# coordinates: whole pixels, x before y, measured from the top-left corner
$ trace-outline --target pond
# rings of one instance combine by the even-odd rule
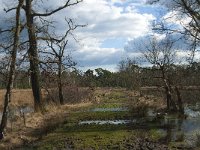
[[[197,104],[185,106],[185,113],[187,117],[185,118],[181,118],[177,116],[179,115],[170,115],[166,113],[165,115],[160,118],[158,118],[158,113],[154,112],[152,109],[148,109],[148,111],[147,116],[128,119],[127,117],[127,120],[89,120],[79,121],[78,125],[93,124],[99,125],[110,124],[116,125],[125,124],[131,124],[133,128],[137,125],[137,127],[145,128],[149,128],[149,129],[153,128],[156,129],[159,134],[163,137],[163,141],[168,142],[181,142],[190,146],[194,147],[197,143],[198,138],[200,134],[200,105],[198,102]],[[128,109],[126,108],[95,108],[90,110],[91,112],[96,111],[94,112],[118,111],[128,111]]]
[[[97,124],[101,125],[108,124],[112,124],[117,125],[122,124],[126,124],[135,122],[137,120],[90,120],[86,121],[81,121],[80,120],[79,125],[88,124]]]
[[[184,119],[172,118],[166,118],[163,120],[163,124],[171,126],[168,128],[160,130],[161,133],[166,136],[166,139],[164,139],[168,142],[182,142],[186,143],[186,144],[191,146],[197,143],[197,137],[200,133],[200,120],[199,116],[198,118],[190,118],[183,120]]]
[[[160,117],[158,117],[159,113],[156,112],[152,109],[147,109],[147,115],[143,117],[135,117],[120,119],[112,119],[114,120],[104,118],[100,119],[92,120],[82,120],[75,124],[77,125],[84,128],[89,128],[93,128],[97,126],[101,128],[103,125],[105,129],[106,127],[107,129],[107,124],[113,127],[120,126],[125,126],[122,130],[125,129],[127,124],[128,130],[143,129],[148,129],[156,131],[160,136],[162,141],[168,143],[181,143],[188,146],[193,147],[197,146],[198,145],[197,141],[199,141],[200,137],[200,103],[196,103],[196,104],[185,105],[185,114],[188,116],[185,118],[181,118],[177,116],[179,115],[168,114],[166,113]],[[88,108],[87,113],[101,112],[104,113],[108,112],[123,113],[125,111],[129,112],[129,109],[125,107],[117,107],[115,108],[95,108],[89,109]],[[25,114],[31,113],[35,110],[31,107],[20,107],[13,110],[16,116],[16,114],[24,113]]]
[[[160,121],[161,124],[169,126],[169,128],[164,129],[160,130],[161,133],[167,136],[165,140],[169,142],[182,142],[188,145],[192,146],[196,145],[198,141],[197,141],[200,134],[200,108],[197,107],[199,107],[198,104],[196,105],[185,106],[185,113],[187,116],[187,118],[180,118],[175,115],[176,116],[171,115],[167,115],[162,119]]]
[[[33,113],[34,112],[34,108],[27,106],[25,107],[20,107],[15,111],[19,111],[21,113],[28,114],[29,113]]]

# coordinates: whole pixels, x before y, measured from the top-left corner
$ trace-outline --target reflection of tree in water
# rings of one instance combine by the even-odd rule
[[[177,122],[177,131],[178,135],[176,137],[176,141],[180,142],[184,141],[185,135],[183,129],[182,130],[183,119],[178,119]]]
[[[183,119],[166,119],[167,128],[166,129],[166,135],[165,139],[166,143],[172,142],[173,141],[180,142],[184,141],[185,135],[184,136],[184,131],[182,129]]]

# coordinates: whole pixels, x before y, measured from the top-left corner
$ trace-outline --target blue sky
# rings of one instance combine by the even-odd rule
[[[112,71],[116,71],[118,62],[122,59],[131,55],[123,47],[132,39],[144,36],[150,32],[151,32],[151,24],[153,20],[155,20],[158,14],[159,7],[147,5],[145,5],[145,0],[85,0],[82,2],[75,6],[66,9],[57,13],[53,17],[47,18],[55,21],[56,28],[56,32],[61,34],[65,32],[66,26],[65,18],[73,18],[77,24],[87,24],[87,26],[79,29],[74,32],[74,36],[76,37],[77,41],[71,40],[68,48],[73,58],[78,64],[79,69],[84,70],[91,68],[96,68],[101,67]],[[44,4],[40,4],[34,8],[38,11],[43,11],[43,8],[47,8],[52,9],[63,4],[67,0],[43,0]],[[14,0],[12,1],[1,0],[0,11],[3,15],[3,8],[14,5],[16,3]]]
[[[79,22],[88,24],[88,26],[84,28],[77,32],[79,38],[81,37],[80,44],[79,48],[73,53],[72,53],[74,58],[78,63],[81,66],[80,69],[87,70],[85,69],[101,67],[112,71],[116,71],[119,61],[127,57],[134,57],[134,52],[131,53],[126,51],[124,48],[127,43],[131,40],[151,33],[151,25],[153,21],[159,16],[164,14],[163,9],[159,8],[161,7],[146,5],[144,0],[85,0],[83,3],[76,7],[77,11],[75,10],[74,16]]]
[[[66,26],[65,18],[73,18],[77,24],[87,24],[87,26],[83,28],[80,28],[74,32],[74,36],[78,41],[71,40],[69,44],[68,49],[70,51],[73,58],[78,64],[79,69],[83,70],[92,69],[100,67],[113,71],[117,71],[117,65],[119,61],[128,57],[134,58],[139,56],[139,52],[125,48],[129,46],[132,41],[136,41],[143,38],[145,41],[145,37],[152,33],[152,23],[169,15],[167,11],[164,6],[149,5],[145,4],[146,0],[85,0],[82,2],[75,6],[66,9],[57,13],[53,17],[47,18],[55,21],[56,32],[61,34],[65,32]],[[35,7],[38,11],[43,11],[44,7],[51,9],[61,5],[67,0],[43,0],[44,4],[40,4]],[[12,5],[15,1],[0,0],[0,13],[3,14],[3,9],[8,3],[8,6]],[[170,23],[175,23],[176,21],[172,19]],[[43,2],[38,0],[37,2]]]

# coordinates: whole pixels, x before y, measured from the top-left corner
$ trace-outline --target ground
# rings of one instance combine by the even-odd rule
[[[159,111],[165,108],[165,104],[163,98],[156,98],[152,96],[142,96],[136,91],[131,91],[124,89],[97,88],[94,92],[92,99],[72,105],[66,104],[63,106],[48,105],[44,114],[36,113],[28,113],[25,117],[25,125],[23,117],[18,116],[13,123],[11,132],[11,125],[8,126],[5,138],[0,145],[0,149],[7,149],[11,148],[20,149],[36,149],[40,150],[63,149],[116,149],[150,149],[154,150],[159,149],[163,150],[166,149],[176,149],[176,147],[168,145],[161,140],[165,137],[155,130],[155,125],[154,124],[142,127],[141,125],[134,124],[120,124],[116,125],[112,124],[104,124],[100,125],[95,123],[89,124],[80,124],[80,121],[105,120],[127,120],[136,117],[143,117],[147,114],[147,109],[151,108]],[[115,111],[111,111],[119,108],[128,108],[128,111],[121,110]],[[98,108],[99,109],[104,111],[93,111]]]

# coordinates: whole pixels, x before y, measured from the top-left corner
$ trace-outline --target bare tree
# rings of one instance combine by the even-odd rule
[[[73,62],[69,54],[68,55],[66,51],[66,47],[68,44],[69,36],[72,35],[73,37],[73,33],[72,33],[76,28],[80,27],[84,27],[86,25],[74,25],[74,23],[72,19],[66,19],[68,29],[67,30],[64,35],[56,35],[55,33],[51,34],[47,31],[46,34],[46,42],[49,49],[46,50],[48,51],[41,51],[41,53],[45,54],[50,55],[47,60],[46,62],[41,62],[44,64],[50,66],[48,67],[53,67],[52,63],[57,65],[58,66],[51,69],[56,72],[57,72],[57,80],[56,78],[57,84],[60,104],[63,105],[64,103],[63,90],[63,86],[62,75],[64,70],[74,67],[76,64],[77,63]],[[43,39],[45,39],[44,37]]]
[[[190,22],[189,23],[184,25],[183,23],[183,27],[184,27],[186,32],[184,33],[191,35],[195,40],[200,41],[200,10],[199,12],[200,5],[200,1],[198,0],[176,0],[175,3],[174,9],[179,10],[180,15],[184,15],[189,17],[190,18]]]
[[[75,5],[81,2],[83,0],[77,0],[74,2],[70,1],[72,0],[67,0],[64,5],[49,11],[47,11],[44,13],[39,13],[33,9],[33,1],[27,0],[26,0],[24,5],[23,8],[25,12],[26,16],[27,25],[29,38],[29,49],[28,51],[30,64],[31,76],[31,84],[33,92],[35,108],[36,111],[43,111],[41,94],[40,83],[39,64],[38,52],[37,43],[36,31],[35,27],[35,23],[34,21],[36,17],[47,17],[52,15],[60,11],[61,10],[73,5]]]
[[[154,36],[149,38],[149,43],[142,47],[142,46],[139,48],[148,62],[155,66],[161,72],[161,76],[156,78],[160,78],[162,79],[165,91],[165,93],[167,101],[167,109],[170,111],[177,111],[177,108],[175,102],[172,98],[172,87],[171,82],[168,77],[168,73],[170,68],[175,62],[176,51],[174,45],[175,40],[174,42],[169,36],[167,36],[163,39],[159,39],[158,37]]]
[[[164,6],[166,6],[167,9],[172,12],[170,16],[166,18],[162,21],[157,23],[154,28],[156,30],[167,32],[175,33],[179,33],[183,35],[191,46],[190,48],[191,52],[189,60],[190,63],[193,62],[194,56],[197,49],[200,45],[200,10],[199,12],[200,5],[200,1],[198,0],[170,0],[166,1],[160,0],[148,0],[147,2],[151,4],[160,4]],[[166,20],[171,19],[171,18],[175,18],[179,21],[182,28],[178,28],[175,26],[167,26]],[[184,20],[188,20],[189,21],[184,21]]]
[[[44,1],[24,0],[20,9],[22,8],[24,10],[25,14],[25,19],[23,15],[19,19],[24,20],[24,24],[20,24],[20,30],[22,30],[27,29],[28,33],[28,40],[24,42],[20,43],[20,45],[23,44],[28,44],[25,46],[29,46],[27,51],[30,64],[30,69],[31,83],[34,99],[34,103],[35,111],[43,111],[42,99],[41,95],[40,82],[40,73],[39,66],[38,47],[38,34],[37,23],[36,23],[39,17],[41,21],[42,19],[43,18],[48,17],[70,6],[73,6],[83,1],[81,0],[66,0],[66,2],[64,2],[62,6],[52,9],[50,9],[44,10],[44,14],[43,12],[39,13],[34,9],[37,9],[36,4],[39,2],[43,4],[45,4],[45,2]],[[7,12],[9,12],[17,9],[18,8],[14,6],[14,7],[7,9],[3,9]],[[2,32],[11,32],[15,31],[15,28],[11,28],[4,31]],[[14,45],[11,45],[6,48],[7,49],[9,48]]]
[[[6,126],[7,122],[8,113],[8,109],[9,103],[11,99],[11,94],[13,86],[14,77],[15,73],[15,69],[16,61],[17,51],[19,44],[19,36],[21,28],[20,23],[20,14],[22,6],[23,6],[24,0],[19,0],[18,5],[16,9],[16,21],[14,37],[13,47],[12,49],[10,59],[11,57],[11,62],[9,68],[10,68],[8,78],[6,89],[6,92],[4,100],[4,106],[3,113],[1,121],[0,129],[0,133],[2,133],[4,130]]]

